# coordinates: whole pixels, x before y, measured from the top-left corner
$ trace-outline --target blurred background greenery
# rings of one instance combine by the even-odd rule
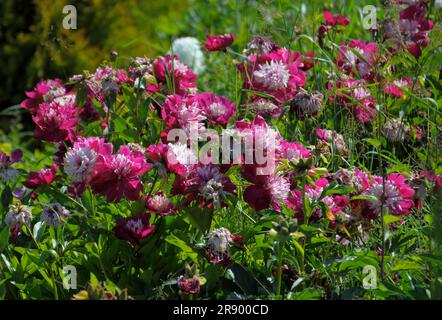
[[[319,26],[322,9],[326,8],[349,13],[355,9],[355,1],[333,1],[326,3],[321,0],[308,1],[268,0],[127,0],[1,0],[0,5],[0,60],[2,64],[0,71],[1,82],[0,91],[0,110],[19,103],[24,99],[24,91],[31,89],[39,79],[58,77],[65,80],[70,76],[86,70],[94,70],[114,50],[119,53],[120,61],[128,61],[129,57],[142,56],[156,56],[167,51],[174,37],[183,36],[193,36],[203,41],[206,33],[223,33],[230,32],[237,35],[236,43],[239,48],[247,42],[251,34],[258,33],[271,36],[284,45],[290,46],[286,39],[293,39],[296,32],[306,31],[305,20],[306,11],[314,15],[313,19],[307,20]],[[70,4],[77,8],[77,30],[66,30],[61,26],[64,16],[63,7]]]

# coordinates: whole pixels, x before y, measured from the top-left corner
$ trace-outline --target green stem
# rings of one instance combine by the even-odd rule
[[[280,243],[278,243],[278,254],[277,267],[276,286],[276,297],[279,298],[281,294],[282,276],[282,251],[283,245]]]

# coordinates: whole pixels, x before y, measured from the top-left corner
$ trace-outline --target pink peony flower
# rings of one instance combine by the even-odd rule
[[[232,44],[235,38],[236,37],[232,34],[226,34],[222,35],[207,35],[206,38],[206,42],[204,46],[206,50],[211,51],[219,51],[224,49]]]
[[[117,154],[107,156],[99,155],[95,165],[95,173],[90,182],[90,184],[94,192],[104,195],[108,201],[112,201],[119,202],[123,196],[130,200],[138,200],[140,196],[139,194],[143,187],[142,181],[138,177],[152,168],[152,164],[147,164],[144,154],[137,152],[131,152],[128,146],[122,146]]]
[[[298,142],[290,142],[283,140],[281,141],[280,156],[280,157],[286,159],[291,160],[289,159],[294,159],[298,160],[302,158],[307,158],[311,156],[311,153],[302,145]]]
[[[411,78],[407,77],[404,78],[400,80],[394,80],[390,83],[385,85],[384,88],[386,93],[393,96],[398,98],[402,98],[404,94],[404,93],[403,89],[412,87],[411,86]]]
[[[66,93],[66,89],[60,79],[56,79],[52,80],[50,79],[48,80],[42,80],[38,82],[35,86],[32,91],[26,92],[27,99],[23,100],[21,104],[22,107],[29,110],[32,114],[36,113],[40,104],[44,102],[49,103],[55,98],[63,95]]]
[[[382,177],[374,177],[372,185],[362,194],[367,195],[375,196],[378,200],[367,200],[365,210],[363,210],[363,216],[369,218],[376,218],[382,209],[390,214],[399,216],[409,214],[411,209],[414,205],[413,199],[414,191],[409,185],[405,183],[405,177],[397,173],[392,173],[383,181]]]
[[[182,194],[188,196],[185,202],[185,204],[189,203],[194,200],[198,200],[201,207],[204,206],[211,208],[216,204],[221,207],[222,201],[225,196],[234,192],[235,186],[228,177],[224,176],[219,166],[211,164],[204,165],[199,163],[198,165],[194,166],[187,176],[176,176],[172,191],[173,194]]]
[[[336,62],[336,64],[340,70],[351,76],[357,76],[369,82],[374,81],[376,69],[375,68],[379,58],[379,49],[376,43],[372,42],[364,42],[360,40],[351,40],[348,45],[344,44],[340,46],[341,50],[337,52],[339,56]]]
[[[156,193],[158,194],[153,195],[149,195],[145,197],[146,206],[147,210],[153,213],[162,216],[176,215],[176,207],[172,202],[166,195],[161,192]]]
[[[306,75],[303,69],[305,66],[301,59],[303,57],[298,53],[281,48],[268,54],[252,55],[249,58],[250,62],[243,67],[244,79],[244,84],[245,88],[269,94],[273,96],[279,103],[283,103],[293,98],[298,88],[304,86],[306,82]]]
[[[166,86],[168,81],[166,77],[170,77],[170,81],[174,91],[169,93],[168,88],[166,91],[170,94],[176,93],[181,95],[197,91],[196,82],[196,75],[190,71],[189,67],[182,62],[180,60],[178,56],[174,56],[173,61],[171,56],[167,54],[167,56],[156,59],[153,66],[156,79],[158,83],[164,87]]]
[[[370,91],[366,87],[367,83],[363,80],[355,80],[352,78],[345,80],[336,80],[336,88],[331,80],[328,84],[328,89],[345,89],[343,90],[335,90],[335,94],[338,102],[342,105],[350,109],[358,122],[363,123],[369,122],[375,117],[377,112],[375,108],[376,100],[372,97]],[[331,96],[329,101],[334,102],[335,97]]]
[[[197,163],[197,158],[193,151],[186,145],[178,143],[171,143],[167,145],[165,144],[152,145],[147,148],[146,152],[148,157],[153,163],[161,175],[167,174],[167,170],[179,175],[185,175],[189,173],[193,165],[193,164]]]
[[[347,220],[350,217],[344,212],[350,202],[345,196],[335,194],[322,197],[323,192],[329,184],[328,180],[324,178],[321,178],[315,181],[315,185],[305,185],[305,197],[310,201],[310,205],[313,205],[313,202],[321,202],[328,206],[328,212],[323,212],[322,207],[318,206],[313,207],[313,210],[309,219],[312,221],[316,221],[325,218],[335,222],[336,217],[339,216],[343,219]],[[304,214],[303,191],[295,189],[291,191],[289,196],[285,202],[287,206],[294,210],[294,214],[297,219],[304,220]]]
[[[36,114],[31,117],[36,125],[34,133],[34,137],[38,139],[50,142],[61,142],[67,140],[73,140],[75,127],[77,126],[78,120],[78,112],[76,104],[67,103],[63,103],[59,101],[53,101],[50,103],[42,103],[39,107]]]
[[[230,119],[234,116],[235,112],[236,112],[235,103],[231,102],[225,97],[219,97],[212,93],[203,93],[198,95],[198,100],[200,107],[203,111],[203,115],[207,118],[209,122],[213,125],[219,124],[225,128]]]
[[[200,105],[200,100],[198,95],[193,95],[181,96],[176,94],[174,95],[168,96],[161,110],[162,119],[165,121],[168,128],[176,128],[185,129],[189,133],[192,125],[195,125],[198,130],[204,130],[204,124],[202,121],[206,119],[204,115],[204,111]]]
[[[151,215],[145,214],[139,216],[123,218],[118,219],[116,225],[113,230],[114,233],[117,238],[127,241],[134,245],[138,245],[142,239],[147,237],[152,234],[155,230],[155,225],[150,225],[149,221]]]
[[[49,168],[44,168],[37,172],[30,172],[27,177],[27,180],[22,184],[28,188],[32,189],[36,189],[43,186],[50,185],[56,178],[56,172],[57,166],[53,165]]]

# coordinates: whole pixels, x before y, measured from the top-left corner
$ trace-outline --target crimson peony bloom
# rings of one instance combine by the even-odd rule
[[[172,58],[169,54],[164,57],[160,57],[155,60],[153,67],[155,77],[158,83],[164,87],[169,94],[184,94],[193,92],[197,92],[196,81],[197,76],[190,70],[188,66],[181,61],[177,55]],[[167,87],[167,77],[170,77],[170,82],[174,89],[174,92],[169,92],[169,89],[165,87]]]
[[[206,42],[204,46],[206,50],[211,51],[218,51],[222,50],[226,48],[232,44],[235,38],[236,37],[232,34],[226,34],[222,35],[207,35],[206,38]]]
[[[255,184],[247,187],[244,193],[244,200],[254,209],[258,211],[272,207],[275,211],[280,211],[280,206],[284,203],[288,196],[290,189],[290,184],[287,179],[278,174],[272,174],[274,175],[258,176],[255,177]]]
[[[348,45],[344,44],[340,46],[341,50],[337,52],[339,56],[336,63],[339,69],[349,75],[357,76],[369,82],[373,82],[375,77],[375,67],[379,57],[379,49],[377,44],[373,42],[364,42],[360,40],[351,40]],[[356,51],[360,56],[355,53]]]
[[[37,112],[39,105],[44,102],[49,103],[55,98],[63,95],[66,93],[66,89],[60,79],[50,79],[39,81],[32,90],[25,93],[28,98],[21,102],[21,106],[25,109],[29,110],[33,115]]]
[[[147,237],[152,234],[155,230],[155,225],[150,225],[149,220],[151,215],[146,214],[138,216],[123,218],[118,219],[116,225],[113,230],[114,233],[117,238],[127,241],[134,245],[138,245],[142,239]]]
[[[28,188],[32,189],[36,189],[43,186],[48,185],[50,185],[56,178],[56,165],[53,165],[49,168],[44,168],[37,172],[31,172],[27,175],[27,180],[22,184]]]
[[[112,201],[119,202],[123,196],[130,200],[138,200],[140,197],[139,193],[143,188],[142,182],[138,177],[152,168],[152,164],[147,164],[144,154],[139,152],[132,152],[128,146],[122,146],[117,154],[107,156],[99,155],[95,165],[95,173],[90,182],[90,184],[94,192],[104,195],[108,201]]]
[[[337,14],[333,14],[328,11],[324,10],[323,13],[323,17],[327,26],[331,26],[332,27],[337,25],[346,26],[350,23],[349,19],[348,19],[344,16]]]
[[[34,133],[34,137],[38,139],[50,142],[62,142],[66,140],[74,140],[74,130],[78,122],[78,113],[77,106],[71,103],[53,100],[51,103],[41,103],[36,113],[32,118],[36,126]]]
[[[421,47],[427,47],[429,40],[427,32],[433,28],[433,22],[425,18],[426,7],[424,1],[418,1],[414,3],[409,3],[410,5],[399,13],[399,21],[387,24],[385,27],[385,38],[390,39],[399,47],[403,47],[405,45],[406,49],[418,60],[422,53]]]

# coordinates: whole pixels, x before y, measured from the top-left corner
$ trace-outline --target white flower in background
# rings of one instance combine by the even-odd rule
[[[68,210],[60,204],[58,203],[52,203],[44,208],[40,218],[41,221],[52,227],[57,227],[63,224],[64,223],[64,219],[67,218],[70,213],[70,211]]]
[[[5,222],[8,227],[12,229],[13,228],[20,227],[24,225],[28,225],[29,226],[32,220],[32,215],[31,208],[25,205],[19,204],[12,204],[14,205],[10,205],[9,210],[5,217]]]
[[[169,54],[173,54],[179,56],[180,60],[185,64],[189,66],[193,73],[200,74],[204,69],[204,54],[201,49],[201,45],[199,41],[195,38],[191,37],[182,37],[184,38],[179,38],[173,41],[172,46],[172,52],[169,52]]]

